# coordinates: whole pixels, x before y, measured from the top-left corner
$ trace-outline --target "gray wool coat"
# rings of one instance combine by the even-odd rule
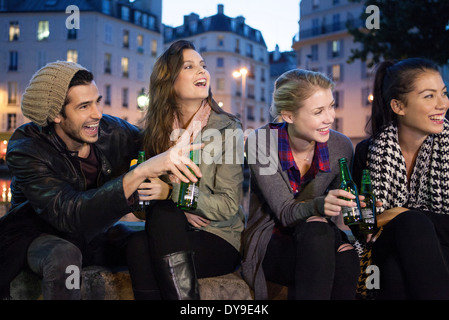
[[[287,172],[282,170],[277,151],[277,130],[270,130],[269,123],[253,132],[248,136],[245,147],[251,175],[251,185],[248,221],[242,237],[242,271],[244,279],[254,291],[256,299],[267,299],[267,287],[262,265],[263,259],[275,225],[274,216],[284,226],[294,226],[298,221],[304,220],[313,215],[324,216],[324,200],[326,193],[330,190],[339,188],[340,180],[338,159],[345,157],[348,161],[348,165],[351,166],[353,157],[353,146],[349,138],[338,132],[331,130],[328,142],[329,159],[331,171],[327,172],[319,171],[314,179],[304,186],[298,197],[294,199]]]

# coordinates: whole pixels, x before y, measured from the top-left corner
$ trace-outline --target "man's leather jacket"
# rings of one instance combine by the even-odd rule
[[[142,142],[140,129],[116,117],[105,115],[100,122],[98,141],[92,145],[101,167],[97,182],[97,188],[86,190],[84,175],[74,153],[67,150],[65,143],[56,135],[52,126],[42,128],[31,123],[26,124],[16,129],[8,144],[7,164],[13,177],[11,184],[12,200],[12,208],[0,221],[0,268],[8,264],[6,260],[22,257],[30,241],[43,232],[55,234],[79,244],[87,243],[94,237],[111,226],[124,215],[132,211],[129,200],[124,195],[122,178],[129,169],[131,159],[136,158]]]

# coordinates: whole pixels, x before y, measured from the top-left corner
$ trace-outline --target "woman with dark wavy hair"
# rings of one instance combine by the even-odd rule
[[[364,168],[369,168],[375,196],[383,205],[379,208],[378,225],[384,225],[379,237],[372,245],[372,261],[380,268],[380,299],[449,299],[449,275],[448,271],[449,255],[449,167],[449,124],[445,118],[449,105],[447,90],[437,66],[430,61],[419,58],[410,58],[399,62],[391,61],[382,62],[377,69],[374,86],[374,98],[372,106],[371,137],[357,144],[353,176],[356,183],[360,182],[361,173]]]
[[[199,165],[201,172],[197,209],[186,212],[178,208],[179,180],[172,174],[161,177],[161,188],[156,197],[149,184],[142,184],[141,188],[151,188],[139,191],[141,200],[153,200],[146,215],[146,227],[153,268],[152,273],[157,281],[155,288],[163,299],[198,299],[197,278],[217,276],[233,272],[240,263],[240,241],[244,217],[240,205],[242,194],[243,168],[243,135],[240,122],[233,116],[223,111],[212,98],[210,87],[210,75],[206,68],[205,62],[192,43],[183,39],[172,44],[158,59],[151,74],[149,91],[150,101],[145,119],[144,146],[147,157],[152,157],[166,151],[175,145],[195,143],[203,143],[204,147]],[[206,154],[213,161],[205,161]],[[227,155],[234,155],[232,161]]]

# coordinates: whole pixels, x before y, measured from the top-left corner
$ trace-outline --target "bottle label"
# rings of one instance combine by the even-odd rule
[[[342,207],[342,213],[345,224],[352,223],[357,223],[361,222],[359,220],[360,215],[359,211],[357,207]]]
[[[198,197],[198,189],[195,184],[190,184],[185,192],[184,196],[184,200],[190,200],[189,202],[191,203],[196,202],[196,201]]]
[[[371,208],[365,208],[363,209],[362,210],[362,216],[365,223],[370,224],[374,224],[374,217],[373,212]]]

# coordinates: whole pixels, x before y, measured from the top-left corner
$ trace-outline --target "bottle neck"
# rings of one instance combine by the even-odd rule
[[[348,167],[346,162],[340,162],[340,171],[341,179],[345,181],[352,180]]]

